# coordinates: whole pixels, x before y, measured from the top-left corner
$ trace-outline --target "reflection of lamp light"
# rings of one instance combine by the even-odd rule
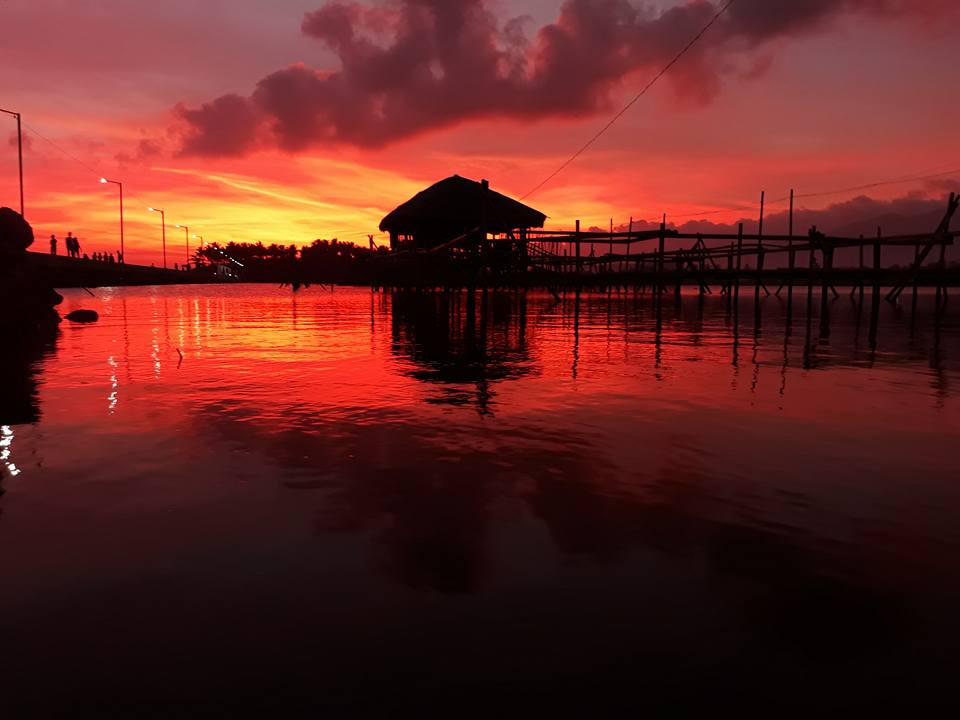
[[[111,392],[108,398],[108,410],[109,414],[113,414],[118,403],[118,390],[119,384],[117,376],[117,363],[114,356],[109,356],[108,363],[111,369],[111,375],[110,379],[111,385]]]
[[[21,473],[14,463],[10,462],[11,452],[10,448],[13,442],[14,434],[10,426],[4,425],[0,427],[0,459],[4,464],[11,476],[15,477]]]
[[[165,211],[161,209],[157,209],[149,206],[148,211],[153,212],[158,212],[161,214],[162,224],[163,253],[163,264],[165,270],[167,267],[166,251],[165,232]]]
[[[99,182],[102,184],[113,184],[117,185],[119,189],[120,207],[120,234],[121,246],[120,250],[121,262],[125,262],[124,231],[124,218],[123,195],[123,186],[121,182],[111,180],[101,177]]]

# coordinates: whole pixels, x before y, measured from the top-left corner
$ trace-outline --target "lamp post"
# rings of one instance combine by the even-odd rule
[[[164,210],[151,207],[147,208],[151,212],[158,212],[161,214],[162,226],[163,252],[163,266],[165,270],[167,267],[166,251],[165,228],[165,212]]]
[[[101,177],[100,182],[103,184],[114,184],[118,186],[119,190],[120,214],[120,235],[121,245],[120,254],[122,263],[125,263],[124,227],[123,187],[122,182],[110,180]]]
[[[0,109],[0,112],[10,115],[16,118],[17,125],[18,143],[19,177],[20,201],[20,212],[21,216],[25,216],[24,211],[24,193],[23,170],[23,149],[22,138],[21,113],[2,109]]]
[[[184,229],[185,233],[185,241],[187,261],[187,269],[189,269],[190,262],[189,233],[189,227],[184,225],[178,224],[174,226],[178,229]]]

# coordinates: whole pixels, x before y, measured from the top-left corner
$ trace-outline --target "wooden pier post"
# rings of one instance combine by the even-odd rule
[[[806,315],[806,332],[805,351],[804,355],[805,359],[805,365],[809,366],[810,356],[810,344],[813,309],[813,288],[814,282],[816,229],[814,227],[809,234],[809,251],[808,274],[807,292]]]
[[[733,280],[734,256],[734,244],[730,243],[727,256],[727,276],[726,281],[724,284],[724,293],[727,295],[728,304],[732,295]]]
[[[765,191],[762,191],[761,195],[760,208],[759,224],[758,235],[758,241],[762,241],[763,233],[764,218],[765,200]]]
[[[702,296],[706,294],[707,286],[704,279],[706,257],[705,246],[702,235],[698,233],[697,246],[699,249],[699,260],[698,264],[700,277],[699,276],[700,295]]]
[[[581,242],[580,236],[581,230],[581,224],[580,220],[576,220],[575,242],[577,285],[578,287],[580,283],[580,278],[582,271]]]
[[[942,300],[945,303],[947,295],[946,278],[945,279],[946,267],[945,255],[946,249],[946,244],[942,243],[940,247],[940,255],[938,265],[938,272],[936,296],[936,308],[939,312]]]
[[[791,188],[790,193],[788,241],[789,258],[788,265],[789,271],[788,282],[792,288],[793,274],[795,266],[795,251],[793,247],[794,223],[794,190]]]
[[[877,237],[873,246],[873,277],[871,319],[869,338],[869,343],[872,350],[876,349],[877,343],[880,301],[880,294],[881,288],[880,284],[881,266],[881,246],[882,230],[878,226],[877,233]]]
[[[681,300],[684,266],[686,263],[686,252],[681,249],[676,249],[676,269],[677,275],[675,289],[675,300],[678,305]]]
[[[914,330],[918,301],[918,283],[920,271],[920,244],[916,242],[915,247],[914,267],[916,268],[914,274],[913,281],[911,307],[911,330]]]
[[[657,294],[663,292],[664,288],[663,278],[665,259],[665,239],[666,223],[664,214],[660,227],[657,267]]]
[[[734,280],[734,301],[735,307],[739,307],[740,285],[740,276],[742,268],[743,225],[743,223],[740,223],[738,229],[738,235],[736,257],[736,270]]]
[[[830,335],[830,303],[829,296],[831,292],[835,293],[832,282],[833,259],[835,247],[823,239],[822,246],[822,274],[823,278],[821,302],[820,335],[821,339],[827,339]]]
[[[864,292],[864,274],[865,270],[864,257],[864,237],[861,233],[859,237],[860,241],[859,250],[859,267],[858,282],[851,290],[851,299],[859,290],[859,298],[858,302],[862,305]]]
[[[761,241],[758,241],[757,266],[756,268],[757,272],[755,288],[755,304],[759,307],[761,288],[763,284],[761,278],[764,267],[765,259],[765,253]]]

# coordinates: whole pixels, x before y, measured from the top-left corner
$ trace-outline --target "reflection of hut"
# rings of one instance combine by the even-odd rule
[[[431,249],[465,235],[504,234],[512,232],[519,238],[529,229],[542,227],[546,219],[545,214],[490,189],[487,180],[478,182],[455,175],[433,185],[398,207],[385,217],[380,225],[380,230],[390,234],[391,249]]]
[[[409,375],[435,389],[426,402],[457,405],[475,404],[480,414],[489,414],[495,398],[494,386],[501,382],[523,377],[532,371],[526,340],[526,298],[523,294],[483,292],[479,298],[473,293],[412,293],[399,291],[392,294],[393,341],[391,348],[396,355],[413,362]]]

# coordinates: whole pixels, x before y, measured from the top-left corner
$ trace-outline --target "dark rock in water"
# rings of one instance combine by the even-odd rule
[[[0,208],[0,332],[12,331],[14,337],[26,341],[28,334],[39,333],[45,336],[55,331],[61,318],[54,308],[62,301],[62,297],[56,293],[48,279],[31,268],[28,259],[27,249],[33,242],[34,237],[32,228],[20,214],[9,208]]]
[[[98,312],[91,310],[81,309],[73,311],[66,316],[66,319],[72,322],[81,323],[91,323],[96,322],[99,318]]]

